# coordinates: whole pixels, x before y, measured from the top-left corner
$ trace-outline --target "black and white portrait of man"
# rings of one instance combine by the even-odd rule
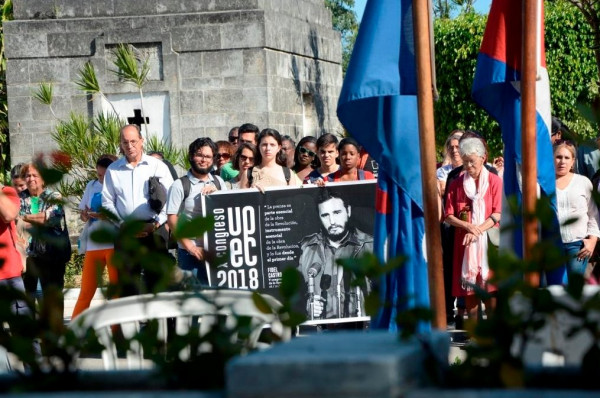
[[[318,217],[320,221],[320,230],[304,237],[300,242],[300,255],[298,269],[302,274],[307,286],[306,308],[310,320],[319,319],[342,318],[365,316],[364,309],[364,299],[366,292],[360,286],[351,286],[356,276],[335,263],[337,259],[359,257],[366,252],[373,252],[373,237],[352,225],[352,208],[345,198],[329,188],[319,188],[319,193],[317,197]]]

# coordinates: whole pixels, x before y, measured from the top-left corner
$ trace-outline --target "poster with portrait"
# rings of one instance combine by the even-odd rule
[[[300,271],[304,279],[301,302],[297,310],[306,312],[309,324],[357,321],[368,320],[364,312],[364,298],[370,287],[370,280],[361,287],[354,286],[355,276],[336,264],[336,259],[361,256],[365,252],[372,252],[375,214],[375,180],[343,183],[331,183],[323,188],[307,184],[300,188],[272,188],[263,193],[253,189],[217,192],[204,197],[204,215],[215,217],[214,230],[205,235],[204,248],[226,259],[221,265],[209,266],[209,285],[216,287],[256,290],[279,298],[282,270],[292,266]]]

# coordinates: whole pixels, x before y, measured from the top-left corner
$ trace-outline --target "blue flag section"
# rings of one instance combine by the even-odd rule
[[[429,307],[429,292],[426,262],[424,252],[424,225],[418,124],[416,66],[413,35],[412,0],[371,0],[367,4],[339,100],[337,112],[340,120],[349,133],[360,143],[379,164],[380,170],[378,181],[374,250],[381,261],[402,255],[408,259],[402,268],[384,278],[380,284],[381,294],[386,303],[372,323],[375,328],[397,330],[395,315],[401,310],[416,307]],[[423,325],[422,330],[428,330],[430,325]]]
[[[504,146],[505,167],[503,181],[506,198],[513,196],[521,203],[522,194],[521,189],[520,169],[522,165],[521,116],[521,95],[520,91],[521,69],[522,15],[520,11],[522,0],[493,0],[478,59],[472,90],[473,99],[500,124]],[[538,183],[542,192],[554,201],[555,197],[555,175],[552,149],[550,139],[550,94],[548,74],[546,67],[544,40],[543,8],[541,8],[541,27],[539,49],[538,79],[536,84],[537,166]],[[522,228],[517,228],[506,247],[504,237],[501,242],[502,248],[509,248],[522,258],[523,253]],[[520,215],[514,215],[516,225],[520,225]],[[554,222],[558,231],[558,219]]]

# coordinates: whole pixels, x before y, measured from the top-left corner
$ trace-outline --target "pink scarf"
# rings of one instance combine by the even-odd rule
[[[484,232],[480,237],[465,248],[462,264],[461,277],[461,285],[464,290],[468,291],[472,291],[477,279],[477,275],[481,274],[483,281],[487,280],[489,272],[487,253],[488,245],[487,232]],[[485,221],[486,207],[484,198],[489,187],[489,171],[483,166],[479,176],[479,191],[474,180],[468,173],[464,173],[463,184],[463,188],[467,197],[472,200],[472,216],[471,221],[473,225],[480,225]]]

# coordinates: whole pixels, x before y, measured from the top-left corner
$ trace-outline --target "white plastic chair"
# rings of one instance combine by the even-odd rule
[[[280,323],[276,315],[262,313],[256,307],[252,299],[252,292],[240,290],[203,290],[198,292],[171,292],[134,296],[111,300],[100,306],[89,308],[72,320],[69,326],[78,336],[83,336],[90,327],[94,330],[100,342],[105,348],[102,353],[104,368],[108,370],[122,369],[123,361],[118,360],[117,350],[113,338],[113,326],[118,324],[123,335],[128,340],[140,331],[140,325],[150,320],[158,320],[158,340],[166,344],[167,339],[167,319],[175,318],[175,333],[180,335],[185,334],[193,327],[197,327],[201,336],[207,332],[215,321],[215,316],[226,316],[227,325],[236,324],[234,315],[251,317],[254,329],[248,340],[248,347],[255,348],[259,346],[258,340],[263,327],[271,327],[272,331],[284,340],[289,340],[292,331]],[[126,368],[131,369],[139,369],[151,366],[151,361],[144,360],[143,349],[137,341],[131,341],[127,356]],[[273,309],[281,308],[281,304],[271,296],[262,295]],[[180,359],[189,358],[189,348],[180,352]]]

